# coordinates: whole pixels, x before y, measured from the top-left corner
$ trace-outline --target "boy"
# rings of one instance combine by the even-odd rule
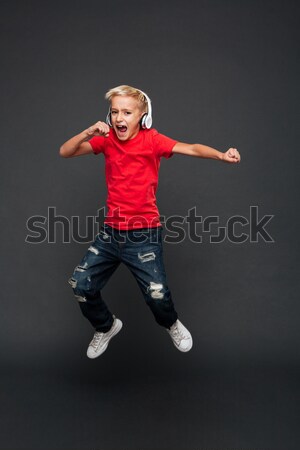
[[[101,355],[106,349],[111,338],[121,330],[122,322],[110,313],[101,296],[101,291],[113,273],[121,262],[125,263],[137,280],[144,297],[158,324],[165,327],[177,349],[185,353],[192,348],[192,336],[183,324],[179,321],[166,280],[162,251],[161,225],[155,197],[158,180],[158,173],[161,157],[169,158],[175,153],[204,158],[212,158],[231,163],[241,162],[239,153],[234,147],[223,153],[204,145],[182,143],[162,135],[152,128],[152,110],[150,98],[143,92],[131,86],[121,85],[108,91],[105,97],[110,103],[109,111],[105,122],[99,121],[64,143],[60,149],[60,155],[67,158],[81,155],[103,153],[105,157],[105,170],[108,193],[107,203],[108,212],[100,232],[69,280],[84,316],[89,320],[95,330],[94,336],[88,347],[87,356],[92,359]]]

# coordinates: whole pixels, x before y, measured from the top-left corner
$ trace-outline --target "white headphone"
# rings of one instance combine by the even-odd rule
[[[142,118],[141,119],[140,124],[143,129],[150,129],[152,125],[152,110],[151,101],[147,94],[140,90],[138,91],[145,96],[147,103],[147,113],[143,114]],[[106,123],[111,127],[112,127],[111,118],[111,109],[110,107],[106,118]]]

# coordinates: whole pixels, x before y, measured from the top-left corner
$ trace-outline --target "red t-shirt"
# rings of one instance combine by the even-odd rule
[[[133,139],[126,141],[120,141],[117,137],[112,128],[108,137],[96,136],[89,141],[95,154],[103,153],[105,157],[105,171],[108,193],[107,202],[108,212],[104,223],[121,230],[160,226],[159,213],[156,203],[156,193],[158,182],[158,174],[161,156],[167,158],[172,157],[172,150],[177,141],[158,133],[156,129],[141,129]]]

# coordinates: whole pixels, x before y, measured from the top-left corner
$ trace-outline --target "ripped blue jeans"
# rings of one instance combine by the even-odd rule
[[[117,230],[104,223],[97,237],[79,264],[75,269],[69,283],[72,287],[83,314],[97,331],[106,332],[111,328],[113,321],[113,316],[102,298],[101,291],[121,262],[125,264],[134,276],[141,290],[147,305],[150,307],[157,323],[165,328],[169,328],[178,319],[166,280],[166,275],[163,260],[162,237],[162,227],[152,228],[142,228],[134,230]]]

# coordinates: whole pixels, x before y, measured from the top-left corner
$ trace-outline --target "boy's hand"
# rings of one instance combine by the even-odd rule
[[[87,129],[87,132],[89,136],[89,138],[93,136],[101,136],[108,137],[109,135],[110,129],[108,125],[104,122],[98,121],[97,123],[91,126]]]
[[[240,155],[236,148],[230,148],[227,152],[223,153],[223,160],[224,162],[233,163],[239,163],[241,159]]]

